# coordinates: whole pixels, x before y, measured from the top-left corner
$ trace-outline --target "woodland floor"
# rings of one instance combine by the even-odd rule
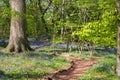
[[[88,70],[93,66],[96,64],[96,60],[94,59],[82,59],[75,57],[67,55],[63,54],[65,55],[61,54],[61,56],[63,56],[70,60],[71,62],[71,64],[69,68],[58,71],[55,73],[51,75],[53,76],[48,76],[47,79],[41,79],[44,80],[74,80],[79,78]]]

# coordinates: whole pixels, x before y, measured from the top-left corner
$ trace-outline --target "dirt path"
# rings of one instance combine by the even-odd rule
[[[89,60],[85,59],[81,59],[73,57],[69,57],[71,61],[71,66],[67,69],[61,70],[53,74],[52,77],[47,77],[49,78],[45,80],[74,80],[81,77],[84,73],[88,70],[95,64],[96,64],[96,61],[93,59],[90,60],[89,58]],[[64,57],[68,58],[68,56],[66,56]]]

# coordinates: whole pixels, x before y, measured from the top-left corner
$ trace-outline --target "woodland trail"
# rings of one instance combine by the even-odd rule
[[[96,64],[96,61],[93,59],[82,59],[74,57],[70,57],[66,56],[65,57],[70,59],[71,63],[70,67],[66,69],[61,70],[55,73],[50,77],[49,77],[46,79],[43,80],[75,80],[81,77],[81,75],[82,77],[84,73]]]

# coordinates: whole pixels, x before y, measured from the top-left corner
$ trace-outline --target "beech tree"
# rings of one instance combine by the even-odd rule
[[[29,45],[27,40],[26,29],[26,22],[24,14],[25,16],[25,0],[11,0],[10,4],[11,2],[11,21],[10,34],[9,43],[7,47],[6,46],[6,51],[11,52],[23,52],[31,50],[31,49]]]

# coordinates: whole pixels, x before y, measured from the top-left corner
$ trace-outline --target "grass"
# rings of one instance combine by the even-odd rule
[[[76,57],[89,59],[91,58],[90,53],[90,51],[83,51],[83,53],[81,54],[77,51],[73,51],[68,53],[72,56],[74,56]],[[93,58],[104,58],[104,57],[112,54],[116,54],[115,53],[111,53],[103,51],[100,52],[96,51],[94,52],[94,56],[91,57]]]
[[[63,57],[56,56],[50,53],[51,52],[56,51],[60,52],[64,52],[65,50],[65,48],[53,46],[48,46],[40,48],[40,52],[42,53],[34,53],[16,54],[0,54],[0,79],[6,80],[4,79],[10,80],[17,79],[21,80],[36,79],[41,78],[49,74],[55,72],[53,71],[59,70],[63,68],[64,68],[69,65],[69,61],[67,60]],[[116,59],[116,55],[115,54],[103,51],[95,51],[94,57],[92,58],[100,58],[100,61],[93,67],[89,70],[79,79],[76,80],[120,80],[120,78],[116,76],[115,72],[115,68],[116,62],[115,64]],[[73,56],[81,58],[85,58],[90,59],[91,57],[89,55],[89,51],[84,51],[84,53],[82,55],[77,52],[79,51],[73,51],[68,53],[72,56]]]
[[[101,52],[95,51],[94,56],[91,58],[94,58],[99,59],[96,65],[89,70],[79,79],[76,80],[120,80],[120,77],[117,76],[115,72],[116,62],[116,55],[117,54],[113,53],[102,51]],[[89,51],[84,51],[83,54],[79,54],[76,50],[76,52],[72,52],[68,53],[72,56],[74,56],[79,58],[83,58],[90,59],[91,57],[89,55]]]
[[[96,50],[93,57],[91,58],[95,58],[100,59],[98,63],[84,74],[84,76],[83,76],[79,79],[76,80],[120,80],[120,77],[117,76],[115,72],[116,58],[116,57],[115,53],[110,52],[106,51],[98,50],[100,51]],[[79,52],[77,51],[73,51],[68,53],[72,56],[73,56],[81,58],[85,58],[90,59],[91,57],[89,55],[89,51],[84,51],[83,54],[79,54]],[[52,52],[53,49],[54,48],[52,48],[46,47],[45,50],[51,50]],[[56,48],[55,46],[54,50],[55,49],[59,50],[59,48]],[[61,49],[63,48],[60,48],[60,50]]]
[[[4,54],[6,53],[2,54],[1,52],[0,57],[0,79],[4,79],[2,80],[8,79],[6,80],[10,79],[8,80],[18,79],[22,80],[33,79],[33,78],[35,79],[44,77],[44,76],[49,74],[57,70],[59,70],[66,67],[69,63],[70,62],[65,59],[65,58],[52,55],[53,54],[45,53],[33,53],[17,54],[9,54],[11,53],[7,54],[8,53]]]
[[[55,46],[46,46],[39,49],[40,52],[54,52],[52,51],[63,52],[67,50],[63,47]]]
[[[98,62],[98,64],[85,73],[84,76],[77,80],[120,80],[120,79],[117,75],[116,77],[115,71],[115,67],[116,63],[115,64],[116,58],[117,57],[113,54],[110,55],[105,57],[104,56],[103,60]]]
[[[107,52],[103,52],[99,53],[100,52],[95,51],[95,53],[93,57],[92,58],[100,59],[98,63],[96,64],[98,65],[96,65],[89,70],[79,79],[76,80],[120,80],[120,77],[117,76],[115,72],[116,58],[116,54]],[[73,56],[77,57],[82,58],[90,59],[92,57],[89,56],[89,52],[85,51],[82,55],[77,52],[71,52],[70,55]]]
[[[4,48],[0,47],[0,51],[1,50]]]

